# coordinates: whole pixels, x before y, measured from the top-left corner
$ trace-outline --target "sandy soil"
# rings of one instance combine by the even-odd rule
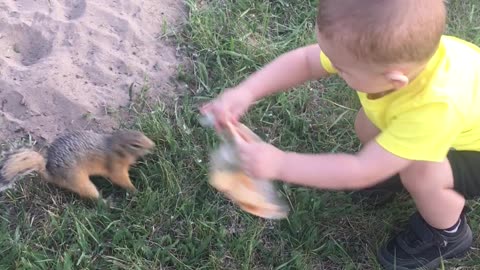
[[[125,0],[1,0],[0,8],[0,140],[11,139],[30,134],[36,139],[50,141],[59,134],[72,129],[93,129],[107,132],[117,127],[119,122],[114,113],[129,105],[130,100],[129,89],[133,83],[133,94],[140,91],[146,77],[151,88],[149,93],[152,97],[162,99],[175,95],[175,83],[172,79],[175,74],[178,62],[175,48],[166,44],[162,39],[166,22],[169,29],[183,20],[183,6],[179,0],[147,0],[143,1]]]

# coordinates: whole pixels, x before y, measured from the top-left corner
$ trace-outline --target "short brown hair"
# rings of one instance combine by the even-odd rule
[[[446,8],[443,0],[319,0],[317,19],[317,26],[320,33],[325,38],[346,46],[358,59],[389,64],[401,62],[422,62],[428,60],[435,52],[445,28],[446,20]]]

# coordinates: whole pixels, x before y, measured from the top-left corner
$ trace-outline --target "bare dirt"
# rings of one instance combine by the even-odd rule
[[[149,87],[148,96],[153,99],[168,99],[177,94],[174,78],[180,60],[173,46],[166,43],[163,37],[173,28],[184,20],[184,8],[179,0],[147,0],[143,1],[125,0],[2,0],[0,4],[0,141],[14,139],[30,134],[36,139],[51,142],[56,136],[69,130],[89,129],[107,132],[118,127],[121,121],[116,113],[125,109],[130,104],[132,95],[136,95],[146,83]]]

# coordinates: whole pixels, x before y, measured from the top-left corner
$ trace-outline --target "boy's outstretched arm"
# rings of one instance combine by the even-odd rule
[[[342,190],[363,189],[374,185],[401,171],[409,165],[411,161],[399,157],[387,151],[375,141],[370,141],[357,155],[347,154],[329,154],[311,155],[292,153],[284,153],[283,164],[280,166],[278,178],[287,182],[315,187],[323,189],[338,190]]]
[[[317,43],[296,49],[283,54],[250,76],[235,88],[245,89],[252,94],[254,100],[258,100],[273,93],[284,91],[308,81],[322,78],[327,76],[328,74],[322,66],[320,60],[320,54],[321,50]]]
[[[246,171],[253,176],[261,178],[271,179],[275,179],[295,184],[331,190],[349,190],[362,189],[374,185],[406,168],[412,161],[404,159],[394,155],[387,151],[376,142],[372,141],[365,145],[363,149],[357,154],[305,154],[284,152],[267,143],[248,143],[237,139],[241,157]]]
[[[221,95],[212,101],[202,106],[201,110],[202,114],[211,114],[215,116],[215,126],[217,130],[223,129],[228,122],[237,122],[240,117],[245,113],[252,104],[266,96],[279,92],[284,91],[308,81],[326,77],[329,73],[322,67],[320,57],[321,50],[317,43],[290,51],[280,56],[250,76],[241,83],[235,87],[223,92]]]

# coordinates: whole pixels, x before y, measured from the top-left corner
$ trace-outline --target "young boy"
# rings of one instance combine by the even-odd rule
[[[338,74],[358,93],[362,106],[356,118],[355,130],[364,147],[358,154],[305,154],[284,152],[267,143],[249,143],[238,140],[245,170],[253,176],[281,180],[286,182],[329,190],[360,190],[374,186],[398,174],[404,187],[414,199],[418,211],[411,216],[408,227],[389,241],[378,253],[379,262],[387,269],[437,268],[442,260],[463,256],[472,245],[472,232],[466,221],[463,209],[465,200],[480,195],[480,48],[461,40],[443,35],[446,22],[446,7],[442,0],[320,0],[316,27],[318,43],[291,51],[279,57],[236,87],[227,91],[201,109],[205,112],[212,112],[218,119],[217,127],[222,128],[227,121],[237,121],[253,102],[271,94],[291,88],[309,80],[323,78],[330,74]]]

